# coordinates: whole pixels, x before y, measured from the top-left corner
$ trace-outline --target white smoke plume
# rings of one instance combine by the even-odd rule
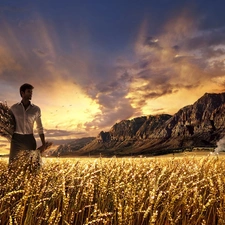
[[[217,142],[217,147],[215,149],[215,153],[218,153],[225,150],[225,137],[224,137]]]

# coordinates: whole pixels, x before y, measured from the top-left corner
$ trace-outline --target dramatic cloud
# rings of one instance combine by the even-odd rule
[[[47,2],[41,4],[33,2],[28,4],[15,2],[14,6],[8,4],[0,6],[0,101],[6,100],[9,105],[20,100],[18,88],[21,84],[27,82],[34,85],[33,102],[41,107],[43,123],[46,130],[46,136],[50,139],[58,140],[97,135],[102,130],[109,130],[116,122],[138,116],[163,113],[174,113],[185,105],[191,104],[206,92],[220,92],[225,91],[225,67],[224,63],[225,39],[224,14],[219,7],[215,6],[218,11],[218,20],[213,11],[211,1],[181,1],[168,2],[163,0],[158,3],[150,1],[145,1],[137,7],[137,3],[122,4],[116,1],[109,3],[88,3],[84,4],[68,2],[68,7],[62,7],[62,3],[56,0],[54,6]]]
[[[206,92],[213,91],[217,92],[225,90],[224,85],[225,78],[224,69],[224,58],[222,57],[224,53],[224,27],[214,33],[213,30],[206,31],[198,29],[198,21],[187,13],[182,12],[167,23],[157,37],[147,36],[148,31],[145,20],[141,28],[135,47],[136,57],[136,63],[126,68],[132,80],[129,92],[127,96],[130,100],[133,107],[136,108],[141,107],[143,111],[147,111],[144,107],[157,99],[164,107],[165,103],[162,99],[172,98],[180,104],[177,97],[185,99],[185,104],[191,103]],[[167,107],[168,112],[174,112],[177,107],[175,104]],[[195,92],[193,95],[186,96],[187,91]],[[156,103],[152,108],[159,107]],[[221,86],[217,81],[220,80]]]

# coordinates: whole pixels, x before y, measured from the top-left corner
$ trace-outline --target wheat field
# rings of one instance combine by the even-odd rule
[[[225,191],[224,187],[225,179],[225,157],[216,156],[200,157],[187,156],[179,158],[174,157],[162,158],[114,158],[106,159],[102,158],[92,159],[45,159],[41,170],[29,172],[31,167],[22,165],[18,166],[16,170],[8,171],[7,160],[0,159],[0,224],[37,225],[77,224],[114,225],[184,225],[189,224],[198,225],[220,225],[225,224]]]

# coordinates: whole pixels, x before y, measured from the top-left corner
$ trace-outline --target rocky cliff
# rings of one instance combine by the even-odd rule
[[[185,106],[172,116],[167,114],[146,116],[135,118],[131,120],[124,120],[112,126],[112,128],[107,132],[101,131],[97,137],[91,142],[82,148],[76,151],[76,155],[94,155],[100,153],[104,155],[124,155],[147,154],[161,154],[175,151],[177,150],[190,149],[196,147],[211,147],[216,146],[216,142],[225,135],[225,93],[215,94],[206,93],[192,105]]]

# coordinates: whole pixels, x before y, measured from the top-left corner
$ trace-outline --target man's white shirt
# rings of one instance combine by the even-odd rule
[[[29,108],[25,109],[22,103],[22,101],[11,106],[11,111],[13,114],[15,118],[16,125],[15,130],[14,132],[20,134],[33,134],[33,130],[34,124],[36,121],[36,126],[38,133],[39,134],[43,134],[43,128],[41,118],[41,111],[39,107],[31,103],[28,107]]]

